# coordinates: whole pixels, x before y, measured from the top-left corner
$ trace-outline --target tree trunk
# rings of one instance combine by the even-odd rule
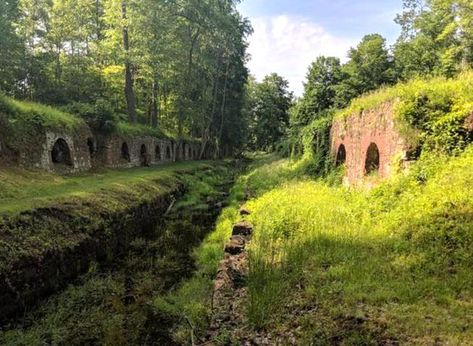
[[[226,94],[228,82],[228,75],[229,71],[230,61],[228,61],[227,64],[225,73],[225,77],[223,93],[221,108],[221,115],[219,133],[218,132],[217,142],[216,155],[220,155],[220,147],[222,139],[224,121],[224,117],[226,102]]]
[[[158,126],[158,117],[159,109],[158,100],[159,96],[158,83],[154,80],[153,80],[152,84],[151,111],[151,126],[155,128],[159,127]]]
[[[136,110],[136,100],[133,87],[133,78],[132,67],[129,58],[129,37],[127,19],[127,12],[126,1],[122,1],[122,18],[124,22],[123,31],[123,41],[125,53],[125,95],[127,106],[127,110],[129,119],[131,123],[136,123],[137,119]]]

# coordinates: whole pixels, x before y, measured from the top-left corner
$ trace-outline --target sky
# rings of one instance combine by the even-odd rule
[[[251,57],[249,63],[250,73],[260,80],[266,75],[275,72],[286,78],[290,84],[290,88],[297,96],[301,96],[303,92],[303,84],[309,66],[319,55],[335,56],[346,62],[348,48],[356,46],[365,34],[378,33],[384,36],[390,45],[394,43],[400,32],[400,27],[393,22],[396,14],[402,12],[402,0],[243,0],[238,7],[243,16],[248,17],[251,21],[254,31],[253,35],[249,39],[249,53]]]

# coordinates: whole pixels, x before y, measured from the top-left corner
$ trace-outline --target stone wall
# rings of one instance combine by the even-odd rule
[[[345,164],[346,168],[345,182],[349,184],[357,184],[362,182],[364,176],[371,173],[378,174],[382,179],[390,176],[400,160],[405,160],[407,148],[406,143],[396,128],[394,117],[393,106],[391,103],[386,103],[374,109],[363,111],[362,114],[354,114],[345,119],[334,120],[331,131],[331,151],[334,158],[338,164]],[[376,148],[379,154],[376,168]]]
[[[72,173],[86,171],[91,168],[91,157],[88,144],[88,139],[92,138],[92,134],[88,128],[85,127],[74,133],[46,131],[42,136],[30,139],[30,145],[19,150],[19,162],[21,167],[34,168],[43,169],[52,172],[56,171],[64,173]],[[56,160],[55,153],[55,146],[57,147],[60,142],[67,153],[59,153],[61,158],[66,156],[65,162],[60,162]]]
[[[129,137],[117,135],[112,135],[107,137],[98,137],[97,160],[101,164],[108,167],[134,167],[150,165],[157,165],[172,162],[197,159],[198,155],[193,154],[198,150],[198,144],[185,141],[176,141],[168,139],[162,139],[151,137]]]

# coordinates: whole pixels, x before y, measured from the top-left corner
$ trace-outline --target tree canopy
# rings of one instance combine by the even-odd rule
[[[231,151],[242,143],[238,138],[245,124],[242,120],[241,111],[248,71],[245,66],[247,45],[246,38],[251,32],[251,25],[236,10],[237,0],[8,0],[0,3],[0,90],[12,96],[54,105],[72,107],[76,112],[98,104],[101,109],[104,103],[121,119],[162,128],[172,133],[203,138],[205,144],[215,146],[217,150]]]

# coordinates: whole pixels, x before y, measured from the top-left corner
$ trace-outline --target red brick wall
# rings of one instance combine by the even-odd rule
[[[380,154],[380,160],[379,177],[384,178],[389,177],[392,173],[394,169],[394,162],[395,158],[401,158],[405,156],[406,148],[406,144],[404,140],[396,129],[393,117],[393,107],[391,103],[387,103],[374,109],[364,111],[362,114],[353,114],[346,119],[336,120],[334,121],[331,132],[331,151],[335,159],[339,148],[342,143],[345,147],[346,151],[346,182],[350,184],[356,184],[361,183],[365,174],[365,163],[367,151],[371,143],[376,143]]]

